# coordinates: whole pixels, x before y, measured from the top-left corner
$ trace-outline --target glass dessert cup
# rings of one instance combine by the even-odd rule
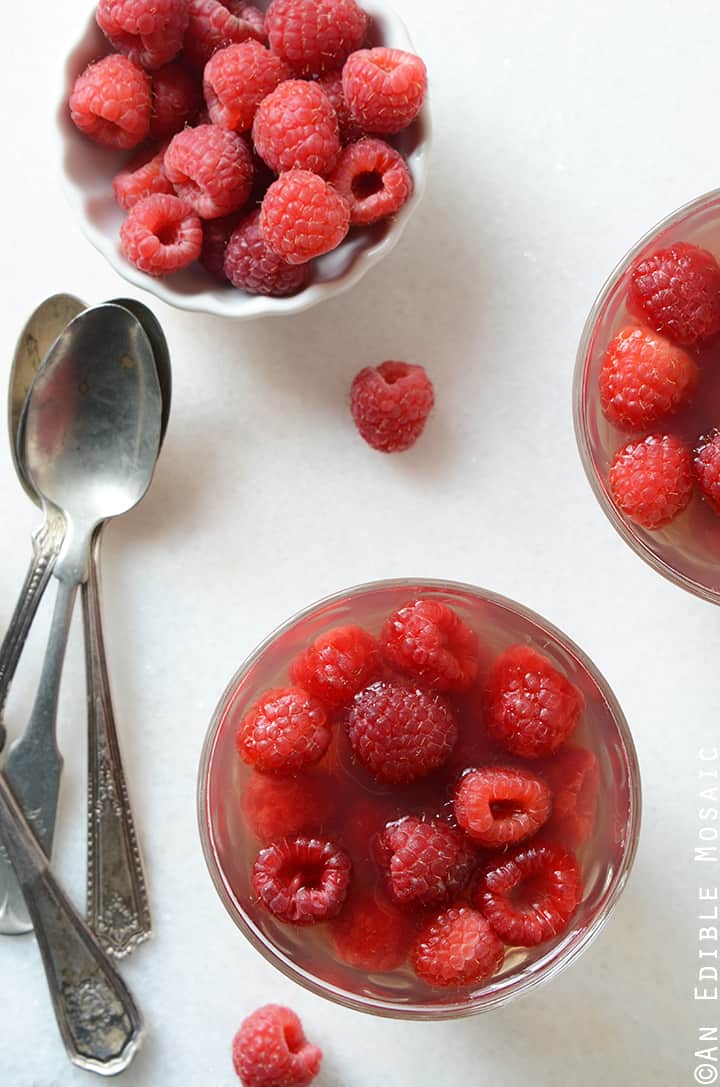
[[[198,818],[203,849],[213,882],[233,921],[261,954],[283,973],[311,991],[347,1007],[387,1017],[415,1020],[457,1018],[498,1006],[552,978],[577,957],[601,930],[625,885],[635,856],[640,826],[641,799],[639,767],[630,731],[615,697],[590,660],[562,633],[526,608],[483,589],[444,581],[395,580],[363,585],[328,598],[301,612],[270,636],[243,664],[225,691],[212,718],[200,760],[198,790]],[[376,635],[385,616],[418,597],[446,603],[479,633],[483,655],[494,655],[519,642],[540,651],[581,690],[586,706],[572,742],[591,749],[599,762],[600,786],[593,836],[576,851],[583,872],[584,894],[567,928],[558,937],[535,948],[509,948],[499,973],[472,989],[434,989],[417,978],[409,968],[374,974],[345,965],[335,956],[323,930],[327,924],[299,928],[279,922],[253,896],[250,877],[252,863],[261,845],[244,822],[242,792],[253,771],[240,760],[234,744],[237,724],[264,690],[287,683],[288,663],[314,639],[334,627],[357,623]],[[335,756],[336,798],[347,813],[351,793],[366,793],[368,802],[387,805],[390,786],[379,785],[342,753]],[[419,812],[419,797],[426,796],[432,774],[426,782],[403,788],[395,802],[398,810]]]
[[[628,545],[654,569],[679,586],[710,602],[720,603],[720,519],[697,494],[686,510],[661,530],[648,530],[634,523],[617,508],[608,489],[608,472],[614,456],[635,434],[618,430],[604,416],[600,407],[599,376],[605,352],[612,338],[625,325],[642,323],[625,307],[631,268],[634,262],[679,241],[699,245],[720,257],[720,189],[700,197],[671,214],[648,233],[626,255],[605,283],[585,323],[578,351],[573,392],[575,434],[582,462],[594,493],[609,520]],[[689,409],[648,429],[676,435],[693,448],[699,437],[720,425],[720,344],[716,339],[703,349],[700,381]]]

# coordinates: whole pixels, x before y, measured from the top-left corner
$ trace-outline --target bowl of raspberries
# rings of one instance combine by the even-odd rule
[[[59,120],[66,191],[87,236],[124,278],[181,308],[240,318],[297,312],[349,288],[396,244],[425,187],[430,128],[427,104],[427,72],[399,18],[381,3],[350,0],[273,0],[255,5],[236,0],[101,0],[67,63]]]
[[[383,581],[349,590],[310,607],[268,638],[233,677],[211,721],[199,768],[198,815],[203,848],[212,879],[229,914],[247,938],[274,966],[313,992],[355,1009],[402,1019],[460,1017],[502,1004],[555,975],[577,957],[600,930],[624,887],[635,854],[640,824],[640,778],[632,739],[620,707],[597,669],[573,643],[543,619],[514,602],[481,589],[449,582]]]

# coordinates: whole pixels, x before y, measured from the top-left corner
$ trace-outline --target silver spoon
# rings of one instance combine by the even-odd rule
[[[99,523],[129,510],[141,499],[151,480],[159,446],[162,409],[161,394],[151,346],[138,320],[124,308],[108,304],[87,310],[74,319],[57,340],[35,380],[21,420],[19,451],[28,479],[42,499],[44,509],[61,510],[67,529],[53,570],[59,583],[43,670],[35,703],[25,733],[10,746],[4,773],[46,856],[51,852],[62,763],[55,736],[60,678],[77,586],[87,577],[90,544]],[[9,863],[0,865],[0,904],[11,895],[9,913],[23,918],[23,903]]]

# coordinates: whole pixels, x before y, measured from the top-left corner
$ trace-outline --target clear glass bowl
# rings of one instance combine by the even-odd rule
[[[283,973],[311,991],[350,1008],[389,1017],[408,1019],[458,1018],[501,1005],[556,975],[578,956],[603,927],[625,884],[635,855],[640,826],[641,799],[639,767],[630,731],[615,697],[590,660],[567,637],[536,614],[509,600],[475,587],[443,581],[398,580],[365,585],[331,596],[295,616],[263,642],[241,667],[225,691],[212,718],[200,760],[198,790],[198,818],[203,849],[213,882],[232,919],[257,950]],[[596,826],[591,840],[577,852],[583,866],[584,896],[567,930],[554,940],[534,949],[510,949],[501,972],[476,990],[450,993],[425,986],[409,973],[374,975],[340,964],[328,951],[319,926],[298,929],[278,922],[252,899],[249,870],[259,846],[244,824],[240,796],[250,772],[235,753],[234,736],[237,723],[264,688],[286,682],[288,662],[321,632],[353,621],[375,632],[384,616],[418,596],[441,600],[456,609],[479,633],[481,641],[495,652],[518,642],[531,644],[547,656],[582,690],[586,706],[577,741],[593,749],[599,764],[601,785]]]
[[[607,486],[608,470],[615,454],[632,436],[618,431],[603,416],[598,392],[599,374],[609,341],[625,323],[638,323],[624,310],[631,266],[639,258],[679,241],[695,243],[720,255],[720,189],[693,200],[659,223],[629,251],[606,282],[588,316],[578,350],[573,392],[575,432],[583,466],[596,497],[612,525],[636,553],[661,574],[683,588],[713,603],[720,603],[720,520],[696,495],[687,510],[664,529],[650,532],[629,520],[613,503]],[[720,414],[715,418],[715,409],[720,406],[720,348],[710,347],[719,359],[701,369],[701,380],[690,416],[684,413],[655,429],[676,433],[691,445],[706,431],[720,424]]]

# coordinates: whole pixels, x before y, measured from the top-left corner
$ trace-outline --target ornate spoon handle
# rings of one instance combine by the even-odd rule
[[[130,1063],[142,1039],[144,1028],[142,1017],[129,991],[83,921],[76,913],[52,875],[45,857],[35,840],[4,778],[0,772],[0,835],[13,866],[35,929],[57,1021],[70,1061],[84,1069],[106,1075],[117,1074]]]
[[[101,529],[94,536],[87,580],[82,589],[88,699],[88,839],[87,866],[87,919],[89,925],[106,951],[118,957],[126,955],[151,935],[152,927],[143,866],[130,806],[119,746],[106,661],[101,615],[99,572]]]

